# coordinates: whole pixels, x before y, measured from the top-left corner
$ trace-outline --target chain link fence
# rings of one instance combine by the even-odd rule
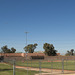
[[[75,59],[70,60],[72,59],[68,60],[70,59],[63,59],[57,60],[59,59],[55,59],[51,60],[53,59],[49,60],[20,60],[22,61],[13,60],[9,59],[11,60],[7,59],[4,59],[4,63],[8,64],[13,66],[12,70],[13,68],[13,75],[16,75],[16,69],[23,70],[21,69],[25,70],[25,75],[30,75],[30,74],[33,70],[35,72],[34,75],[55,75],[58,74],[56,75],[63,74],[75,74]]]

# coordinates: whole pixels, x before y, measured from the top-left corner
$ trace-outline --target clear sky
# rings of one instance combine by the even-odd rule
[[[9,48],[13,47],[17,49],[17,52],[24,52],[24,50],[23,49],[26,44],[26,36],[24,32],[28,31],[28,44],[32,44],[37,43],[38,45],[36,50],[34,51],[43,51],[43,44],[45,43],[49,43],[54,45],[56,50],[62,54],[66,52],[66,51],[71,49],[75,49],[75,0],[0,0],[0,48],[5,45],[9,46],[7,47]]]

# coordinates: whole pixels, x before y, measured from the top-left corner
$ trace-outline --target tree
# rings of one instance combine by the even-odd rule
[[[10,53],[10,51],[7,47],[7,45],[6,45],[2,47],[1,48],[2,52],[5,53]]]
[[[74,49],[71,49],[69,52],[69,49],[65,55],[68,56],[73,56],[74,54]]]
[[[69,56],[71,55],[71,53],[68,49],[66,54],[64,55]]]
[[[15,53],[16,50],[13,46],[11,49],[11,53]]]
[[[74,55],[73,51],[74,53],[74,49],[71,49],[71,53],[72,57]]]
[[[6,44],[5,46],[1,47],[2,52],[5,53],[15,53],[16,49],[12,47],[13,48],[9,49],[8,48]]]
[[[43,45],[44,51],[45,49],[45,54],[49,56],[56,56],[57,54],[56,55],[57,50],[55,50],[53,44],[44,43],[46,44]]]
[[[37,44],[30,44],[24,47],[25,52],[32,53],[33,53],[36,48]]]

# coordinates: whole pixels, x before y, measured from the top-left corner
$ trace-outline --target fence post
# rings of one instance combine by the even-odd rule
[[[75,57],[72,61],[74,62],[73,66],[74,64],[74,72],[75,70]]]
[[[66,70],[67,68],[67,63],[68,59],[66,57]]]
[[[32,58],[31,60],[31,68],[32,66]]]
[[[28,59],[27,61],[27,75],[28,75]]]
[[[74,61],[74,72],[75,70],[75,58],[73,59]]]
[[[62,59],[62,73],[64,73],[64,59]]]
[[[53,70],[53,60],[51,60],[51,74]]]
[[[13,60],[13,75],[15,75],[15,60]]]
[[[41,59],[39,62],[39,75],[41,75]]]

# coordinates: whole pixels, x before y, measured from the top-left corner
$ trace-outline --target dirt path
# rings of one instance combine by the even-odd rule
[[[62,70],[51,69],[47,69],[43,68],[40,70],[43,72],[47,72],[45,73],[41,73],[41,75],[70,75],[75,75],[75,71],[72,71],[64,70],[64,74],[62,72]],[[15,67],[18,68],[27,70],[28,68],[28,70],[39,71],[39,68],[26,67],[18,66]],[[40,74],[36,74],[34,75],[38,75]]]

